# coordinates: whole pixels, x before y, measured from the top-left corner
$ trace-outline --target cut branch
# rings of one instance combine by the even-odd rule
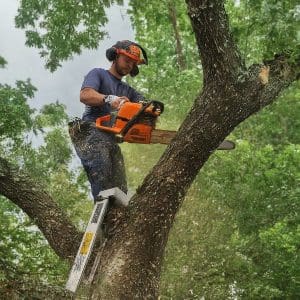
[[[253,64],[248,70],[247,74],[248,78],[244,81],[245,85],[240,89],[243,95],[240,101],[246,107],[245,112],[248,111],[252,114],[258,111],[264,107],[272,103],[278,96],[285,89],[292,83],[298,79],[300,70],[300,66],[298,62],[293,62],[287,57],[283,55],[275,55],[275,59],[266,61],[262,64]],[[239,81],[236,85],[240,85]]]
[[[289,57],[282,55],[275,55],[275,59],[264,62],[265,66],[269,69],[268,83],[264,85],[260,101],[261,108],[273,102],[280,92],[289,86],[293,82],[299,79],[300,65],[299,61],[291,62]]]
[[[68,218],[53,200],[50,195],[46,192],[26,174],[15,167],[3,158],[0,158],[0,194],[9,199],[25,212],[35,223],[41,231],[53,249],[59,257],[72,260],[75,256],[80,243],[81,234],[70,221]]]

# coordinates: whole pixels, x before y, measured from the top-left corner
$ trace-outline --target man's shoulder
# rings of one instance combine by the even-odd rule
[[[101,68],[97,67],[99,68],[94,68],[89,71],[89,74],[96,74],[102,76],[103,76],[107,75],[107,71],[105,69]]]

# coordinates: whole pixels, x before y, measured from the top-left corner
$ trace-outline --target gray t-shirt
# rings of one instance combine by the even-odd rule
[[[93,68],[85,77],[81,89],[88,87],[92,88],[101,94],[108,95],[125,96],[129,98],[131,102],[137,102],[144,99],[144,97],[134,89],[124,82],[114,76],[107,70],[100,68]],[[101,106],[92,106],[86,105],[83,115],[82,119],[86,121],[90,121],[94,122],[98,117],[110,114],[111,108],[109,104],[105,104]]]

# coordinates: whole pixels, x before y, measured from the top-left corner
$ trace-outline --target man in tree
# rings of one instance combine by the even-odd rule
[[[137,102],[143,100],[143,96],[126,83],[122,81],[123,76],[129,75],[135,76],[139,73],[138,64],[147,64],[147,56],[145,51],[139,44],[126,40],[118,42],[106,51],[106,58],[113,63],[109,70],[98,68],[94,68],[85,76],[80,93],[80,101],[86,105],[82,120],[88,122],[88,128],[86,134],[82,136],[79,143],[75,143],[75,148],[78,155],[87,174],[91,187],[93,197],[96,198],[100,191],[114,187],[118,187],[127,194],[127,185],[123,157],[120,149],[113,134],[101,131],[90,125],[99,117],[110,114],[111,112],[119,109],[125,101]]]

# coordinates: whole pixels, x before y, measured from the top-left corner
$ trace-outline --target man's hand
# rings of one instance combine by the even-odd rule
[[[116,110],[120,109],[122,105],[126,102],[130,101],[126,96],[122,96],[120,97],[113,95],[109,95],[105,97],[104,100],[105,103],[109,103],[112,109]]]

